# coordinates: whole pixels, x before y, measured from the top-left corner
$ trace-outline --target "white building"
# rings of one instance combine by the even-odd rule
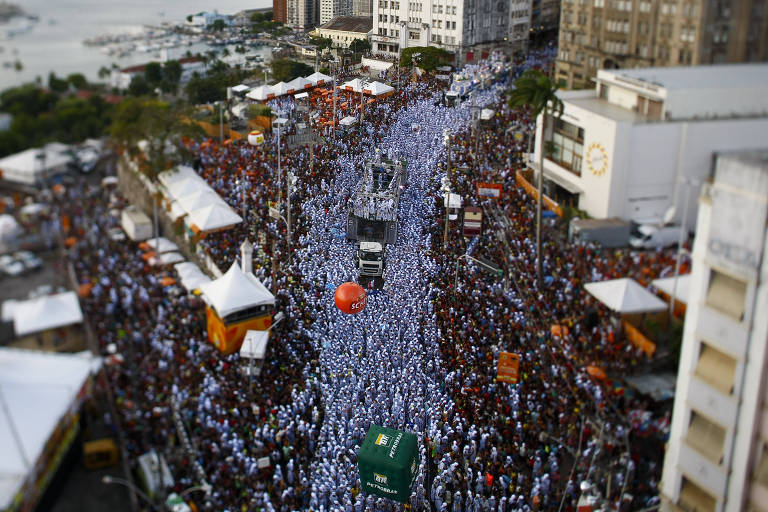
[[[2,180],[23,185],[38,186],[45,184],[49,178],[62,174],[68,173],[74,160],[70,152],[70,146],[59,143],[50,143],[41,148],[31,148],[0,159],[0,176]]]
[[[670,437],[666,451],[662,481],[662,509],[672,511],[727,512],[768,510],[768,417],[766,365],[768,361],[768,259],[766,255],[768,210],[768,149],[750,152],[721,154],[716,158],[714,180],[703,187],[699,202],[697,232],[692,255],[693,263]]]
[[[513,48],[523,50],[527,48],[531,27],[531,19],[533,7],[533,0],[510,0],[508,31],[508,38]]]
[[[214,24],[217,20],[221,20],[227,25],[231,25],[232,23],[229,16],[221,14],[214,10],[213,12],[202,12],[192,15],[190,19],[187,21],[187,25],[199,29],[204,29]]]
[[[316,28],[311,35],[326,38],[332,39],[334,46],[348,48],[354,39],[369,40],[372,27],[372,22],[370,17],[347,16],[340,16]]]
[[[679,178],[692,178],[704,181],[711,169],[714,152],[749,149],[765,145],[768,129],[768,64],[738,64],[731,65],[598,71],[596,90],[558,92],[565,107],[562,115],[554,124],[553,153],[544,161],[545,193],[563,203],[574,205],[596,218],[616,217],[638,221],[660,220],[669,207],[683,197]],[[541,145],[542,116],[539,116],[533,164],[537,168]],[[694,224],[696,205],[692,200],[687,219],[689,229]],[[678,208],[676,219],[680,221],[682,208]]]
[[[373,23],[373,52],[391,55],[399,55],[402,50],[409,47],[436,46],[459,55],[458,62],[472,61],[483,55],[476,55],[477,51],[486,52],[498,44],[503,44],[508,36],[509,13],[510,3],[506,1],[486,0],[428,0],[418,1],[396,0],[374,0]]]
[[[373,8],[374,0],[353,0],[352,16],[362,16],[373,17]]]

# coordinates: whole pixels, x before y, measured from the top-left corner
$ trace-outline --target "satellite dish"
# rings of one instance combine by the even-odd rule
[[[663,216],[663,225],[666,225],[671,223],[676,213],[676,209],[674,205],[671,205],[665,212]]]

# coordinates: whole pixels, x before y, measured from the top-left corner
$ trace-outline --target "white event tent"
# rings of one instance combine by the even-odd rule
[[[286,84],[288,94],[297,92],[301,92],[308,88],[312,86],[312,82],[305,78],[301,77],[297,77]]]
[[[62,441],[67,440],[66,431],[72,428],[73,414],[79,407],[80,393],[89,376],[98,370],[102,361],[88,352],[73,354],[54,353],[6,348],[0,348],[0,395],[4,401],[0,412],[0,510],[9,509],[16,495],[20,492],[34,501],[35,497],[34,482],[45,475],[35,474],[35,468],[45,468],[49,461],[40,460],[47,442],[57,428],[63,428]],[[62,442],[59,448],[64,451],[69,446]],[[69,424],[62,423],[67,417],[71,418]]]
[[[239,223],[243,220],[232,208],[225,204],[216,203],[208,206],[191,212],[188,219],[190,224],[197,227],[199,231],[204,232],[211,231],[235,225]]]
[[[220,318],[242,310],[262,305],[274,306],[276,297],[252,274],[246,274],[235,262],[223,276],[201,287],[204,301],[213,308]]]
[[[145,242],[150,246],[151,249],[159,254],[170,252],[178,251],[178,247],[175,243],[164,237],[160,237],[156,238],[151,238]]]
[[[17,302],[13,309],[13,317],[15,334],[20,337],[30,334],[81,323],[84,320],[77,295],[73,290],[65,293],[50,295],[45,295],[34,299]]]
[[[264,85],[265,86],[260,86],[250,90],[246,95],[247,98],[258,101],[263,101],[267,100],[270,94],[273,94],[271,87]]]
[[[364,89],[364,93],[370,95],[378,97],[382,96],[386,96],[390,95],[394,93],[394,88],[388,85],[381,82],[376,81],[367,85]]]
[[[313,85],[317,86],[319,85],[323,85],[327,83],[331,83],[334,79],[332,77],[319,72],[316,72],[306,77],[306,79],[310,81]]]
[[[689,299],[690,289],[690,274],[684,274],[677,277],[676,293],[675,290],[675,277],[671,277],[656,279],[651,282],[652,286],[663,292],[670,297],[676,294],[676,299],[680,302],[687,304]]]
[[[590,283],[583,286],[587,291],[611,310],[625,314],[664,311],[667,307],[666,303],[632,279],[628,278],[617,279]]]

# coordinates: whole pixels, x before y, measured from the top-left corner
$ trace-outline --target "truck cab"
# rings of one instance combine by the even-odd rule
[[[679,241],[680,233],[680,226],[662,226],[647,224],[636,225],[632,231],[630,239],[630,244],[633,248],[640,249],[646,249],[665,248],[676,245]]]
[[[357,255],[358,257],[358,268],[361,275],[370,276],[382,276],[384,265],[384,248],[382,244],[378,242],[369,242],[363,241],[359,243]]]

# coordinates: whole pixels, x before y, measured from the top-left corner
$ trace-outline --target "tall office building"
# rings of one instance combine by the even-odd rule
[[[273,20],[284,24],[287,23],[287,0],[273,0]]]
[[[702,188],[687,301],[687,310],[670,436],[666,451],[662,481],[662,510],[708,512],[768,511],[768,374],[768,258],[767,250],[768,192],[768,149],[756,151],[719,154],[715,159],[713,179]]]
[[[563,0],[561,8],[558,60],[556,66],[556,79],[563,82],[567,88],[590,88],[598,69],[672,66],[765,61],[768,57],[768,6],[765,0]]]
[[[516,51],[527,49],[531,28],[531,21],[533,4],[533,0],[510,0],[510,10],[509,8],[510,19],[508,26],[509,33],[508,38],[512,48]]]
[[[424,0],[418,1],[396,0],[374,0],[374,10],[373,14],[374,30],[372,41],[374,52],[398,56],[404,48],[423,46],[436,46],[458,55],[458,62],[472,61],[483,54],[476,55],[477,51],[483,52],[495,45],[504,43],[504,39],[508,37],[509,10],[510,6],[509,1],[493,0]]]
[[[353,0],[353,9],[352,16],[360,16],[373,17],[373,4],[374,0]]]
[[[320,4],[319,5],[320,14],[319,23],[324,24],[339,16],[353,16],[353,0],[319,0]]]
[[[290,27],[298,29],[307,30],[312,28],[318,24],[318,0],[287,0],[287,23]]]

